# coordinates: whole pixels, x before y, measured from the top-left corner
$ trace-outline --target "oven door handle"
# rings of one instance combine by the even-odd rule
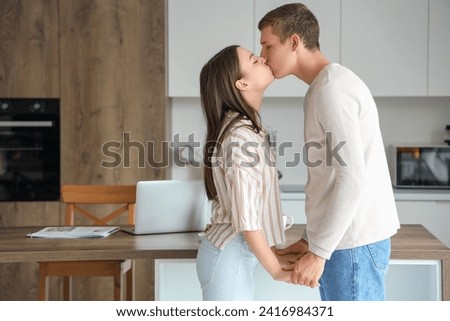
[[[0,121],[0,127],[51,127],[55,126],[53,121]]]

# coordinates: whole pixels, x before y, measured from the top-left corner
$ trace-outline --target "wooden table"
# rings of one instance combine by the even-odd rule
[[[38,230],[42,227],[1,227],[0,232],[0,263],[11,263],[66,260],[131,259],[138,259],[195,258],[200,241],[198,233],[182,233],[134,236],[124,232],[119,232],[106,238],[98,239],[43,239],[29,238],[25,235]],[[392,259],[413,260],[440,260],[442,264],[442,299],[450,302],[450,250],[421,225],[403,225],[399,231],[392,239]],[[302,234],[305,225],[294,225],[288,232],[288,240],[293,241]]]

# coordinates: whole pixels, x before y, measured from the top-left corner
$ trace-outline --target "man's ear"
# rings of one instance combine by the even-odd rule
[[[243,79],[240,79],[235,82],[235,86],[240,90],[247,90],[248,85],[247,84]]]
[[[292,50],[296,50],[300,44],[301,40],[299,36],[297,34],[293,34],[290,38],[291,39],[289,39]]]

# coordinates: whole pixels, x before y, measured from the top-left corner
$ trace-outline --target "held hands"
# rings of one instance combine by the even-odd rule
[[[260,230],[255,231],[242,231],[247,243],[261,264],[267,272],[271,275],[274,280],[287,282],[291,283],[292,281],[291,271],[287,271],[283,269],[278,260],[275,253],[274,249],[269,247],[269,246],[263,232]]]
[[[286,248],[282,249],[275,249],[275,253],[280,264],[285,270],[293,270],[293,264],[299,259],[307,253],[309,249],[308,244],[305,240],[302,239]]]
[[[293,264],[292,274],[291,277],[292,283],[296,284],[303,285],[313,288],[320,285],[319,280],[323,273],[325,263],[325,259],[311,252],[310,251]]]
[[[274,273],[272,274],[272,278],[277,281],[281,281],[289,283],[292,283],[292,271],[288,271],[284,270],[280,265],[280,269]]]
[[[309,251],[308,243],[302,239],[284,249],[280,249],[276,250],[277,257],[284,270],[291,271],[291,281],[293,284],[304,285],[313,288],[319,285],[318,281],[322,274],[324,269],[325,259],[322,258]]]

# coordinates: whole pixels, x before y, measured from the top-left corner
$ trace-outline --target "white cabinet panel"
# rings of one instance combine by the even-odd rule
[[[437,238],[448,247],[450,247],[450,201],[396,201],[397,210],[399,215],[400,223],[403,224],[421,224]]]
[[[236,44],[253,50],[254,40],[253,0],[172,0],[168,0],[168,96],[173,97],[200,97],[199,77],[202,66],[216,53],[227,46]]]
[[[391,301],[439,301],[442,299],[441,272],[441,262],[433,260],[391,260],[386,279],[386,300]]]
[[[429,96],[450,96],[450,0],[432,0],[430,3],[429,39]]]
[[[331,1],[327,0],[306,0],[302,1],[315,15],[318,20],[320,28],[320,35],[319,39],[321,50],[332,62],[340,62],[340,1],[335,0]],[[303,97],[308,89],[308,85],[294,76],[288,76],[288,77],[274,81],[265,92],[265,96],[270,97]],[[257,27],[259,20],[269,11],[287,3],[293,3],[289,0],[267,0],[261,1],[255,0],[255,53],[259,55],[261,50],[260,39],[260,32]]]
[[[365,81],[374,96],[427,96],[427,88],[428,0],[423,0],[342,0],[341,63],[349,68]]]
[[[201,288],[196,273],[195,260],[191,259],[163,259],[156,260],[155,279],[155,300],[164,301],[202,301],[202,296]],[[266,301],[291,300],[292,301],[300,300],[304,301],[313,300],[320,300],[319,289],[311,289],[273,280],[265,270],[259,265],[255,275],[255,300]]]
[[[286,215],[293,216],[294,218],[294,224],[306,224],[305,207],[305,201],[301,200],[282,200],[282,206],[283,214]]]
[[[391,260],[386,280],[386,299],[390,301],[426,301],[441,300],[441,272],[440,261],[420,260]],[[194,259],[162,259],[156,260],[155,271],[155,301],[202,301],[202,295],[199,281],[197,277]],[[255,300],[266,301],[320,301],[320,290],[274,281],[262,267],[258,266],[255,277]]]
[[[450,49],[450,0],[364,0],[305,0],[304,2],[317,16],[321,30],[320,41],[322,51],[331,61],[340,63],[348,67],[364,80],[374,96],[450,96],[450,60],[448,56]],[[199,97],[199,73],[204,63],[223,47],[233,44],[241,45],[259,54],[261,47],[259,42],[260,33],[256,25],[265,13],[281,5],[292,1],[259,0],[168,0],[168,96],[173,97]],[[300,97],[305,95],[308,86],[294,76],[274,81],[264,95],[270,97]]]
[[[155,301],[202,301],[202,294],[196,271],[195,259],[157,259],[155,262]]]

